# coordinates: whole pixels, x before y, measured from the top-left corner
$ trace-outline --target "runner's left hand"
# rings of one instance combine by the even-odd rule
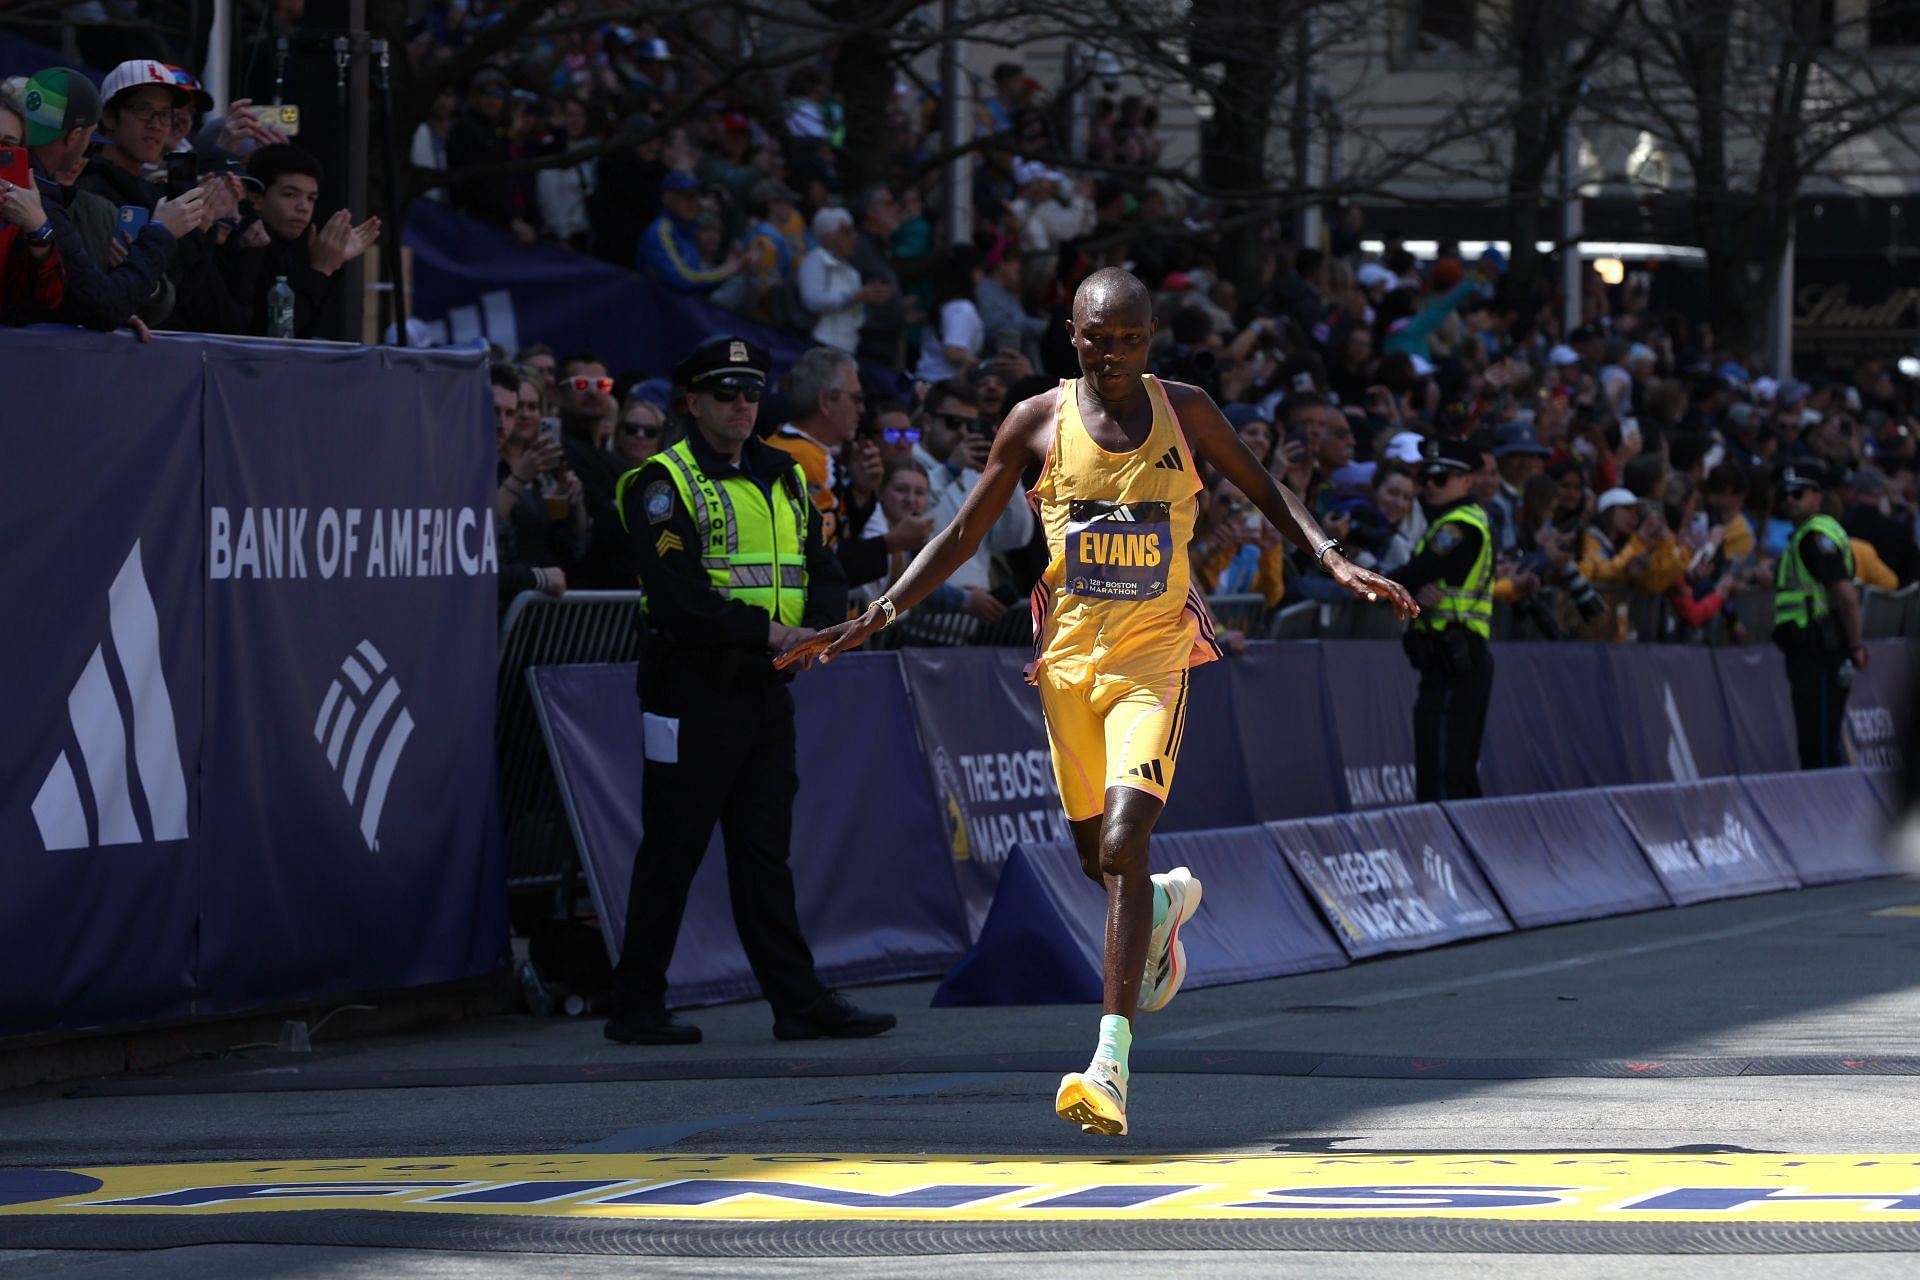
[[[1398,618],[1409,619],[1419,616],[1420,608],[1403,586],[1371,571],[1357,567],[1337,552],[1329,551],[1326,556],[1326,569],[1336,582],[1364,601],[1371,603],[1383,601],[1392,606]]]

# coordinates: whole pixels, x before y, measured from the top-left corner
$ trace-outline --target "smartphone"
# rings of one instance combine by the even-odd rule
[[[1710,520],[1707,512],[1697,512],[1690,522],[1690,530],[1693,537],[1698,538],[1705,538],[1710,530]]]
[[[0,177],[13,186],[31,188],[33,184],[28,151],[24,148],[5,147],[0,149]]]
[[[300,130],[300,107],[295,104],[267,104],[251,108],[257,117],[262,123],[275,126],[290,137],[297,136]]]
[[[1619,423],[1622,440],[1638,440],[1641,436],[1641,429],[1636,417],[1623,417]]]
[[[118,208],[116,232],[126,243],[131,244],[151,220],[151,212],[143,206],[135,205],[123,205]]]
[[[173,152],[165,156],[166,186],[170,197],[176,197],[192,189],[199,177],[198,158],[193,152]]]

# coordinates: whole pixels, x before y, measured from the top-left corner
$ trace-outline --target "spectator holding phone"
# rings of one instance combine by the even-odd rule
[[[0,99],[0,144],[14,161],[0,178],[0,322],[22,324],[50,318],[59,311],[65,296],[65,275],[52,224],[44,208],[39,188],[31,173],[31,160],[25,148],[27,122],[21,110],[9,100]]]
[[[913,452],[929,477],[932,526],[941,529],[950,523],[977,482],[992,446],[993,428],[982,421],[976,391],[964,381],[952,378],[935,384],[928,392],[921,421],[922,439]],[[983,624],[997,621],[1005,612],[1014,593],[1006,590],[1004,600],[992,590],[992,556],[1024,548],[1033,535],[1033,511],[1027,503],[1008,503],[972,557],[947,579],[967,595],[966,611]]]
[[[499,552],[499,598],[502,608],[521,592],[536,591],[557,597],[565,595],[567,584],[564,568],[529,562],[519,541],[520,512],[536,481],[558,450],[542,448],[538,436],[530,440],[520,424],[519,405],[523,388],[521,375],[509,365],[494,365],[489,369],[498,455],[498,482],[494,514],[496,540]]]
[[[76,184],[85,166],[88,144],[102,112],[102,101],[91,80],[79,71],[56,67],[44,70],[22,84],[21,101],[37,187],[67,278],[59,319],[99,330],[113,330],[135,321],[138,312],[168,288],[166,272],[177,251],[180,238],[205,225],[205,193],[197,189],[176,200],[159,200],[148,225],[119,243],[119,261],[90,253],[84,231],[87,204]],[[105,232],[108,246],[115,244],[113,207],[101,197],[90,197],[91,206],[104,216],[99,228]]]
[[[268,297],[278,278],[285,278],[295,297],[295,338],[311,338],[334,287],[334,277],[341,267],[362,255],[379,237],[381,222],[373,216],[354,226],[350,210],[340,209],[319,228],[314,219],[323,174],[317,159],[292,144],[281,143],[258,148],[248,162],[248,175],[260,188],[255,207],[226,246],[226,275],[242,318],[242,331],[255,336],[268,335]]]
[[[155,216],[165,191],[145,176],[150,168],[163,164],[176,111],[191,110],[192,95],[160,62],[137,60],[119,64],[102,84],[100,124],[109,142],[81,173],[78,185],[118,206],[123,231],[136,231]],[[215,255],[215,244],[205,228],[236,215],[241,186],[236,178],[212,174],[196,186],[204,206],[191,229],[178,238],[178,248],[166,272],[175,290],[175,305],[164,321],[173,327],[211,333],[237,332],[241,330],[241,317]]]
[[[933,382],[964,376],[980,358],[985,346],[985,326],[974,297],[981,278],[978,252],[970,245],[958,245],[946,250],[934,272],[934,316],[923,337],[920,359],[914,373],[918,380]]]

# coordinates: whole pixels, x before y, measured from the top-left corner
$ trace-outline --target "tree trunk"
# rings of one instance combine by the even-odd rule
[[[1219,65],[1218,80],[1208,94],[1214,114],[1200,154],[1200,181],[1222,194],[1222,218],[1231,221],[1269,193],[1265,160],[1278,90],[1285,77],[1276,78],[1276,58],[1262,55],[1290,7],[1263,0],[1198,0],[1194,7],[1195,25],[1189,45],[1196,66]],[[1235,280],[1246,298],[1256,293],[1263,251],[1261,225],[1249,222],[1228,228],[1219,238],[1217,265],[1223,278]],[[1235,200],[1235,192],[1246,192],[1245,200]]]
[[[891,178],[894,143],[888,110],[895,79],[893,48],[888,32],[875,22],[886,7],[885,0],[842,0],[829,10],[837,21],[856,30],[837,49],[832,74],[846,117],[845,147],[840,160],[842,178],[849,194]]]

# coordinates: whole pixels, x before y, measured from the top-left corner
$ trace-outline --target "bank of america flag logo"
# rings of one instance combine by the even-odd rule
[[[409,713],[399,702],[401,691],[385,660],[370,640],[362,640],[340,665],[340,676],[330,684],[314,727],[314,738],[324,747],[329,765],[338,772],[344,796],[360,817],[360,830],[369,850],[378,850],[378,827],[394,772],[415,725]]]
[[[78,748],[77,762],[62,750],[30,806],[45,848],[50,851],[180,840],[189,837],[187,792],[173,707],[160,654],[157,611],[143,569],[138,541],[109,587],[108,642],[96,646],[68,697],[69,716]],[[115,673],[129,694],[125,715],[115,690]],[[133,800],[137,794],[144,801],[145,823]],[[91,812],[82,800],[83,788],[92,800]]]

